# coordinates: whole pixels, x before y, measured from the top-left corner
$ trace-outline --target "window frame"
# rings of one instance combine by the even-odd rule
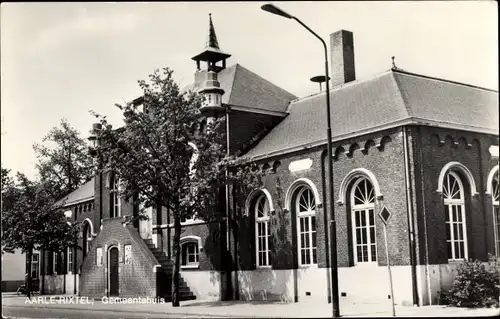
[[[444,177],[443,186],[443,199],[444,213],[449,217],[445,220],[446,232],[447,230],[446,239],[446,247],[448,247],[448,243],[451,242],[451,256],[448,255],[448,248],[446,248],[446,254],[448,262],[460,262],[469,258],[468,249],[467,224],[466,219],[465,192],[463,181],[458,174],[453,171],[448,171]],[[460,199],[447,198],[450,192],[454,190],[454,183],[451,190],[448,189],[450,181],[448,176],[452,176],[458,183]],[[455,247],[455,242],[459,242],[463,241],[464,247],[463,258],[456,258]],[[463,236],[462,240],[454,240],[455,234],[453,224],[461,224]],[[461,222],[455,221],[453,207],[460,207]],[[450,238],[448,238],[448,231],[449,229]],[[454,192],[451,197],[456,194]]]
[[[54,252],[56,251],[52,252],[52,273],[55,275],[57,275],[58,265],[58,252]]]
[[[74,263],[73,258],[74,258],[73,253],[74,253],[72,248],[70,247],[68,247],[67,250],[67,273],[69,274],[73,274],[73,268]]]
[[[375,211],[376,203],[376,193],[375,186],[369,178],[365,176],[362,176],[353,182],[350,194],[350,204],[351,226],[352,238],[353,242],[352,247],[353,260],[355,266],[373,266],[378,265],[378,257],[376,217]],[[367,251],[368,261],[359,261],[357,251],[358,247],[357,238],[357,229],[360,229],[360,232],[366,232],[366,237],[367,241],[366,244],[359,244],[362,245],[366,245],[368,249]],[[364,198],[369,201],[362,204],[355,204],[356,190],[363,180],[365,183],[365,189]],[[356,213],[359,212],[360,216],[364,214],[365,226],[361,225],[358,227],[356,220]],[[371,186],[371,192],[366,195],[366,188],[368,182]],[[372,242],[370,230],[373,226],[374,229],[374,241]],[[373,260],[372,246],[375,245],[375,260]],[[373,225],[370,222],[370,211],[373,215]]]
[[[31,258],[31,270],[30,268],[31,278],[33,280],[39,280],[40,276],[40,253],[38,252],[33,252]],[[35,275],[37,276],[33,276],[33,270],[35,270]],[[35,262],[35,255],[37,260]],[[37,267],[34,269],[32,268]]]
[[[318,267],[317,238],[316,199],[313,190],[307,185],[302,185],[297,191],[294,205],[296,213],[297,229],[298,263],[299,267]],[[309,239],[309,247],[305,248],[309,257],[310,263],[303,263],[302,260],[302,234],[307,234],[305,238]],[[301,211],[300,204],[301,197],[307,190],[309,193],[309,200],[307,210]],[[301,219],[304,219],[308,227],[308,231],[301,232]],[[309,209],[312,207],[311,202],[314,206],[314,209]],[[314,218],[314,231],[313,228],[313,216]],[[317,258],[314,262],[314,256]],[[316,242],[315,246],[312,242]],[[315,251],[317,255],[314,255]]]
[[[181,269],[195,269],[199,268],[200,252],[200,248],[199,241],[197,240],[192,239],[188,239],[183,241],[180,245],[181,261]],[[190,264],[189,265],[188,256],[188,252],[186,252],[186,256],[185,260],[183,259],[185,249],[185,247],[189,245],[194,245],[195,249],[194,248],[194,253],[191,254],[195,256],[196,261]],[[186,262],[186,264],[184,264],[184,260]]]
[[[500,184],[499,186],[500,180],[498,167],[495,172],[491,181],[491,191],[492,205],[493,223],[494,231],[495,251],[495,255],[500,258]]]
[[[272,268],[271,255],[271,250],[269,244],[270,240],[269,220],[270,222],[270,204],[266,195],[262,192],[257,198],[254,205],[255,234],[255,262],[256,268]],[[265,247],[263,251],[259,249],[259,238],[264,238]],[[266,255],[266,264],[261,264],[259,256],[261,252]],[[259,204],[264,201],[263,206],[264,210],[263,212],[263,216],[259,217]],[[264,225],[264,235],[259,235],[259,226],[260,224]]]
[[[110,191],[111,195],[111,214],[110,218],[122,217],[121,207],[120,186],[120,180],[115,174],[112,178],[112,187]]]

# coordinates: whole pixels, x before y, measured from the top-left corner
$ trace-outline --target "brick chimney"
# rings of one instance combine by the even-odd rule
[[[345,30],[340,30],[330,35],[330,44],[331,66],[331,71],[332,87],[333,87],[356,80],[355,79],[354,47],[353,42],[353,33]]]

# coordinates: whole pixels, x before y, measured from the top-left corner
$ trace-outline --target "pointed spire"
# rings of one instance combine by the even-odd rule
[[[192,60],[196,61],[197,65],[197,70],[200,70],[200,62],[203,61],[207,62],[207,69],[216,71],[217,72],[225,68],[226,66],[226,59],[230,57],[231,55],[223,52],[219,47],[218,41],[212,21],[211,14],[209,14],[209,30],[208,39],[204,51],[193,57],[192,56]],[[222,61],[222,66],[218,66],[216,62]]]
[[[211,13],[209,13],[209,29],[208,40],[206,44],[206,47],[209,47],[219,49],[219,46],[217,38],[213,24],[211,16]]]

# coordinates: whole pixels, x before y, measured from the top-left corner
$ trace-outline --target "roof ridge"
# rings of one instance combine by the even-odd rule
[[[457,85],[460,85],[469,87],[482,90],[498,93],[499,91],[471,84],[455,81],[442,78],[424,75],[416,73],[410,72],[400,69],[396,69],[392,68],[391,71],[397,73],[405,74],[406,75],[418,77],[433,80],[440,81]]]
[[[402,101],[404,107],[406,111],[408,117],[412,117],[414,116],[409,105],[407,98],[406,99],[400,87],[400,83],[394,73],[395,72],[391,72],[391,75],[396,84],[397,90]],[[393,71],[393,69],[390,70]]]
[[[388,74],[392,71],[390,69],[383,72],[379,73],[378,73],[367,78],[355,80],[342,84],[336,86],[332,88],[330,88],[330,93],[344,89],[352,86],[370,81],[378,78]],[[320,92],[314,93],[306,96],[295,99],[290,102],[290,104],[309,99],[320,95],[320,94],[324,94],[325,90]]]
[[[241,68],[249,72],[258,77],[264,81],[276,87],[289,94],[295,96],[293,97],[297,97],[296,95],[292,93],[280,86],[268,80],[260,75],[245,67],[241,64],[239,63],[234,64],[237,65]]]
[[[228,101],[227,99],[229,105],[231,105],[231,101],[232,93],[234,88],[236,76],[237,70],[239,65],[240,67],[242,66],[237,63],[235,63],[235,64],[228,67],[225,69],[228,69],[234,66],[234,69],[231,83],[231,87],[229,91],[229,96]]]

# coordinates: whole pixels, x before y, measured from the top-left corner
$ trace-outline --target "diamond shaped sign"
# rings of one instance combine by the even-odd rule
[[[389,218],[390,220],[391,214],[388,209],[384,206],[381,210],[379,214],[379,216],[384,223],[385,224],[387,225]]]

